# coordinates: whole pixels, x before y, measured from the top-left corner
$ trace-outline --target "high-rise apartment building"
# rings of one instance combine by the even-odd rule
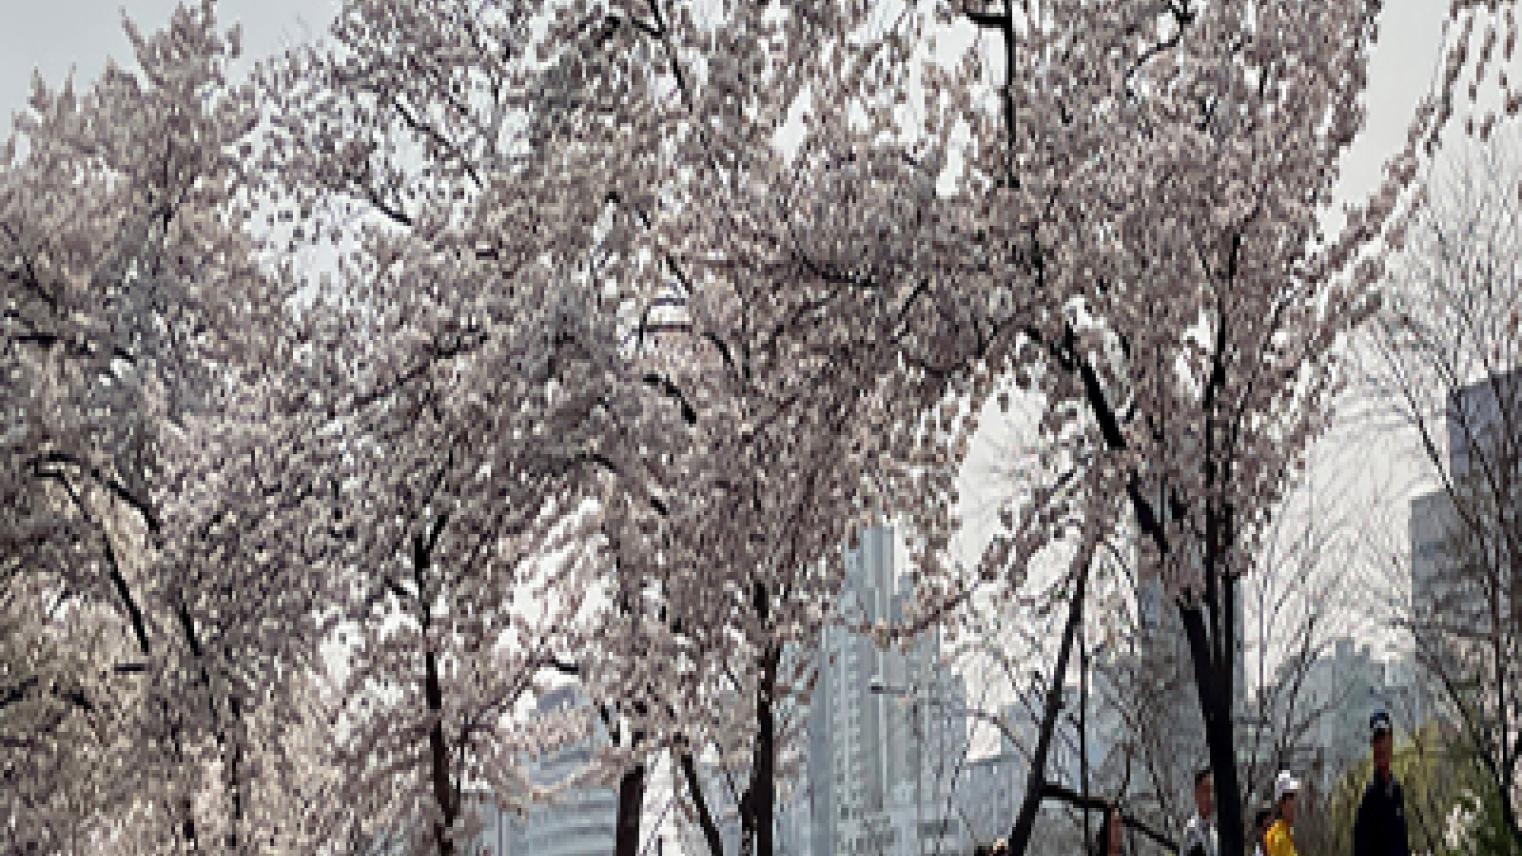
[[[617,796],[611,787],[563,787],[550,802],[534,807],[522,819],[487,817],[485,845],[493,856],[518,856],[523,853],[538,856],[605,856],[613,850],[616,831]],[[593,753],[607,737],[600,729],[592,737],[530,760],[530,777],[541,787],[564,786],[590,763]],[[586,704],[573,687],[560,687],[545,693],[539,700],[539,713],[548,715]],[[506,853],[492,848],[492,840],[507,841]]]
[[[1511,436],[1507,426],[1522,424],[1522,368],[1455,389],[1448,397],[1445,419],[1447,446],[1445,486],[1412,499],[1410,523],[1411,553],[1411,617],[1419,635],[1425,629],[1459,628],[1468,631],[1481,626],[1487,617],[1477,578],[1459,571],[1461,563],[1488,549],[1483,527],[1505,508],[1522,514],[1522,437]],[[1420,658],[1456,656],[1441,637],[1455,637],[1456,633],[1442,632],[1415,639]]]
[[[840,623],[823,632],[818,675],[811,703],[808,765],[814,854],[914,854],[934,851],[933,840],[960,840],[964,833],[948,811],[955,760],[965,757],[967,736],[966,695],[961,679],[940,662],[939,638],[930,633],[906,646],[881,649],[854,627],[903,619],[910,588],[895,571],[893,530],[876,526],[861,533],[857,546],[845,553],[846,577],[840,600]]]

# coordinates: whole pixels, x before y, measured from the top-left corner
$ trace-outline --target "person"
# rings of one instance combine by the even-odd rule
[[[1295,819],[1296,797],[1300,788],[1299,782],[1286,770],[1281,770],[1276,777],[1274,788],[1274,798],[1276,818],[1265,836],[1265,849],[1268,856],[1298,856],[1293,837],[1293,827]]]
[[[1195,812],[1185,824],[1179,856],[1217,856],[1219,851],[1217,830],[1213,815],[1213,780],[1210,768],[1204,767],[1196,772],[1194,778],[1194,792]]]
[[[1381,708],[1372,714],[1369,721],[1371,750],[1374,770],[1357,811],[1354,828],[1354,856],[1409,856],[1410,852],[1402,788],[1391,772],[1393,753],[1393,730],[1389,714]]]
[[[1094,856],[1124,856],[1124,820],[1117,803],[1109,803],[1105,810],[1104,820],[1095,839],[1093,850]]]
[[[1274,814],[1273,808],[1269,803],[1264,803],[1257,809],[1254,820],[1252,841],[1253,845],[1253,856],[1267,856],[1266,836]]]
[[[1001,837],[994,842],[990,849],[990,856],[1009,856],[1009,849],[1006,839]]]

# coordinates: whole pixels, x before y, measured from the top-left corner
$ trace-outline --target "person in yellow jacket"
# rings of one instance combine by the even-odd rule
[[[1276,778],[1274,787],[1276,818],[1265,836],[1267,856],[1298,856],[1292,834],[1295,816],[1296,796],[1300,788],[1299,782],[1286,770],[1281,770]]]

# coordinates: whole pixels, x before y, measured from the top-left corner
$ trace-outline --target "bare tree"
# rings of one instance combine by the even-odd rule
[[[1457,750],[1476,758],[1515,844],[1522,846],[1522,249],[1522,213],[1516,191],[1520,165],[1516,134],[1510,131],[1488,144],[1460,152],[1431,182],[1432,202],[1412,231],[1410,244],[1392,281],[1376,337],[1376,388],[1419,439],[1423,465],[1438,487],[1411,504],[1411,604],[1401,623],[1410,630],[1418,662],[1433,683],[1438,715]]]

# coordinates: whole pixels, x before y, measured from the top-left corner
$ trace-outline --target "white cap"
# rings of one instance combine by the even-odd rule
[[[1276,777],[1274,785],[1274,803],[1278,803],[1288,794],[1298,793],[1300,786],[1300,782],[1292,776],[1288,770],[1281,770]]]

